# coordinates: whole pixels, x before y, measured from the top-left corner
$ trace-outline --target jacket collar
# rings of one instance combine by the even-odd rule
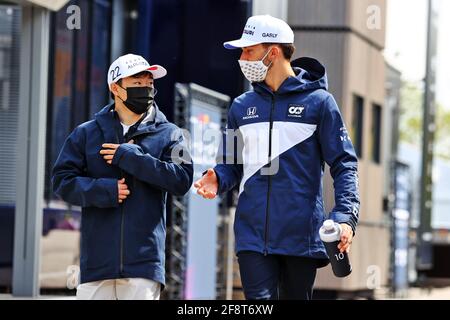
[[[315,59],[307,57],[302,57],[291,62],[292,68],[296,76],[290,76],[285,79],[276,92],[272,92],[265,82],[258,82],[252,83],[255,92],[265,95],[273,95],[275,94],[280,95],[305,92],[320,89],[328,90],[328,82],[325,67],[320,62]]]
[[[115,110],[115,105],[116,104],[112,103],[102,108],[99,112],[95,114],[95,119],[103,133],[106,141],[110,141],[115,143],[119,143],[121,139],[120,140],[119,132],[122,132],[122,130],[119,119]],[[155,103],[154,107],[150,109],[147,115],[141,122],[138,127],[137,131],[133,135],[133,137],[137,135],[148,134],[155,130],[156,126],[162,123],[168,122],[165,116],[159,109]]]
[[[120,122],[114,109],[114,102],[102,108],[99,112],[95,114],[95,119],[99,126],[102,132],[106,142],[115,143],[120,143],[119,128],[120,130]]]

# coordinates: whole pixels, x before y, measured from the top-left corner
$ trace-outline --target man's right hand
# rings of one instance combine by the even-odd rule
[[[130,196],[130,190],[129,192],[128,187],[125,183],[125,178],[120,179],[122,180],[118,180],[118,202],[121,203],[126,199],[129,194]]]
[[[197,188],[197,193],[202,196],[206,199],[213,199],[216,197],[218,189],[218,184],[217,177],[214,170],[210,168],[205,175],[194,183],[194,187]]]

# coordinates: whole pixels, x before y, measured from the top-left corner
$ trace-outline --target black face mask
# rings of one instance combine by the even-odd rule
[[[139,115],[145,113],[152,106],[154,102],[155,90],[153,87],[128,87],[126,88],[120,87],[127,91],[127,100],[123,101],[126,107],[134,113]]]

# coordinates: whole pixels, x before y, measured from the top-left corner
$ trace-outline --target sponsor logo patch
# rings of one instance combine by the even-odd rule
[[[304,115],[306,107],[304,105],[290,104],[288,106],[287,113],[287,117],[301,118]]]
[[[257,114],[257,107],[249,107],[246,112],[246,116],[243,117],[243,121],[244,120],[255,118],[257,118],[260,116],[258,115]]]

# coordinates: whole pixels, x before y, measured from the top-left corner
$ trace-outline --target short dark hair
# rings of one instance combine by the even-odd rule
[[[139,78],[144,76],[145,75],[149,73],[148,71],[142,71],[136,74],[131,76],[131,77],[135,78]],[[110,96],[113,101],[115,99],[115,95],[110,91]],[[115,83],[118,83],[121,87],[122,85],[122,79],[120,79]],[[153,76],[151,73],[149,74]]]
[[[277,46],[282,50],[284,58],[289,61],[290,61],[296,49],[293,43],[263,43],[263,46],[266,48],[272,45],[276,45]]]

